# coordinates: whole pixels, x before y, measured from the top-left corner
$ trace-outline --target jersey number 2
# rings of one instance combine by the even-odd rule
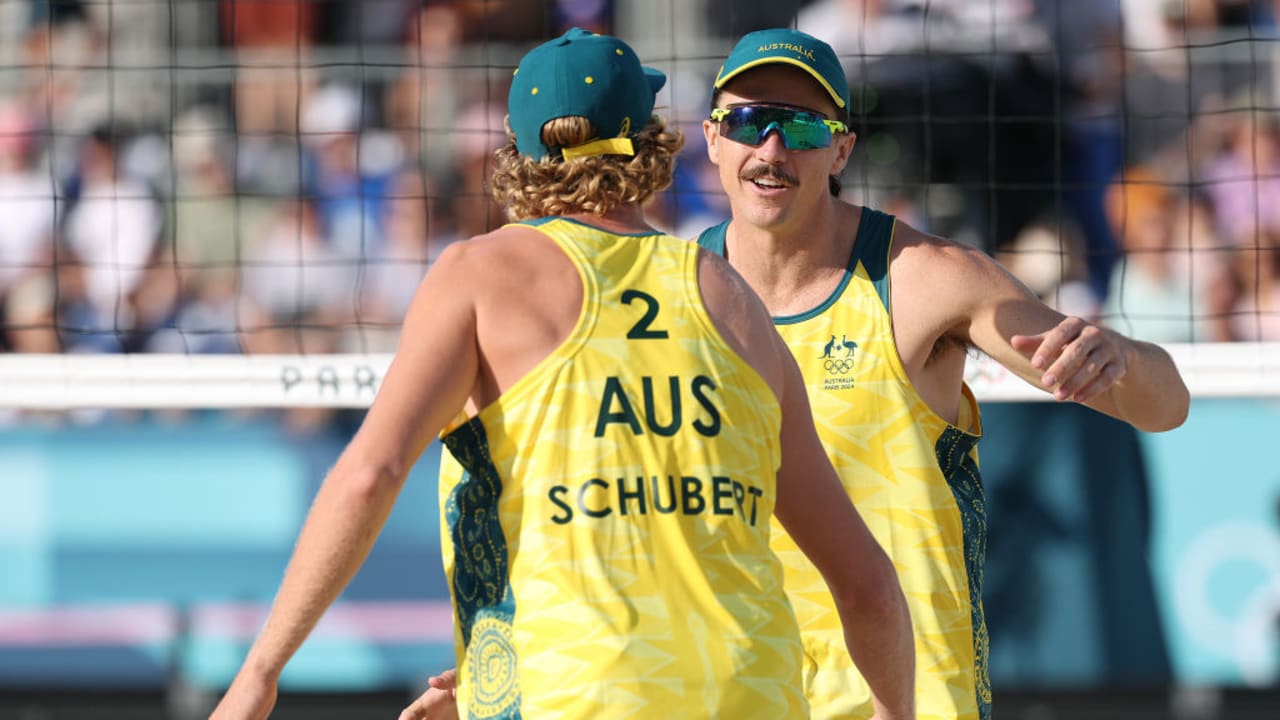
[[[621,298],[622,302],[629,305],[635,300],[642,300],[647,306],[645,314],[628,332],[626,336],[629,339],[663,339],[669,337],[667,330],[654,330],[649,328],[656,318],[659,311],[659,302],[652,296],[639,290],[629,289],[622,293]]]

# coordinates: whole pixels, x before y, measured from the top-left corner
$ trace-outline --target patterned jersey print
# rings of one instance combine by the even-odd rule
[[[558,349],[474,417],[459,417],[442,435],[448,448],[441,469],[442,548],[454,603],[460,710],[463,718],[807,718],[801,680],[802,652],[797,624],[782,588],[782,567],[769,547],[779,454],[780,410],[771,389],[716,331],[697,290],[697,246],[665,235],[619,236],[564,218],[527,223],[551,237],[577,266],[584,284],[583,308],[577,326]]]
[[[912,614],[916,645],[918,717],[922,720],[988,719],[991,689],[987,674],[987,632],[981,604],[981,583],[985,544],[985,506],[975,447],[981,431],[977,403],[965,386],[959,428],[949,424],[930,409],[914,390],[901,363],[892,331],[888,268],[894,225],[893,217],[864,207],[845,279],[826,301],[806,314],[775,318],[775,324],[801,366],[820,437],[853,502],[894,563]],[[871,718],[870,692],[847,654],[835,605],[820,575],[781,528],[777,526],[772,543],[785,567],[785,586],[801,626],[805,649],[805,690],[815,718]],[[724,255],[727,223],[705,231],[698,241],[706,248]]]

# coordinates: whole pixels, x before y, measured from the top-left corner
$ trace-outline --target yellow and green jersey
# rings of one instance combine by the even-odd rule
[[[985,550],[985,504],[975,448],[981,431],[977,404],[970,390],[964,386],[958,426],[949,424],[929,408],[914,389],[901,362],[892,331],[888,266],[895,220],[892,216],[864,208],[845,277],[828,299],[805,314],[773,318],[802,369],[819,435],[851,499],[894,564],[912,614],[916,648],[918,717],[922,720],[986,719],[991,715],[987,633],[981,602],[981,585]],[[834,603],[822,577],[779,526],[772,543],[785,567],[785,585],[800,624],[805,647],[805,690],[815,718],[869,718],[872,714],[869,690],[848,656]],[[727,223],[705,230],[698,244],[724,256]]]
[[[703,305],[697,279],[697,246],[666,235],[619,236],[566,218],[524,222],[551,237],[577,267],[585,290],[578,324],[560,346],[475,417],[459,416],[445,431],[440,485],[444,563],[453,601],[461,718],[807,718],[801,683],[802,652],[797,624],[782,588],[782,567],[769,546],[779,458],[780,408],[770,386],[722,339]]]

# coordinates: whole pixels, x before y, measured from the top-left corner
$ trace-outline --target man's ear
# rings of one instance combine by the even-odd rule
[[[702,125],[708,157],[712,164],[718,166],[718,144],[719,134],[716,125],[709,119],[704,119]]]
[[[857,139],[856,133],[851,130],[846,133],[839,136],[836,143],[838,151],[837,156],[834,158],[831,170],[829,174],[838,176],[842,173],[850,158]]]

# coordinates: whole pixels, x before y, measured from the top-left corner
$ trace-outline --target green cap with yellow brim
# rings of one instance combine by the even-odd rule
[[[591,121],[602,137],[579,146],[561,149],[564,159],[609,154],[634,155],[631,137],[649,124],[657,93],[665,83],[666,77],[660,71],[642,66],[633,49],[617,38],[572,28],[561,36],[538,46],[525,55],[517,67],[509,93],[508,104],[509,122],[519,153],[538,161],[552,152],[542,141],[542,129],[547,122],[562,117],[581,116]]]
[[[720,89],[733,78],[750,69],[769,64],[787,64],[800,68],[812,76],[830,96],[841,112],[847,116],[849,109],[849,90],[845,73],[835,52],[827,43],[809,34],[791,28],[774,28],[749,33],[741,38],[727,57],[716,78],[714,88]]]

